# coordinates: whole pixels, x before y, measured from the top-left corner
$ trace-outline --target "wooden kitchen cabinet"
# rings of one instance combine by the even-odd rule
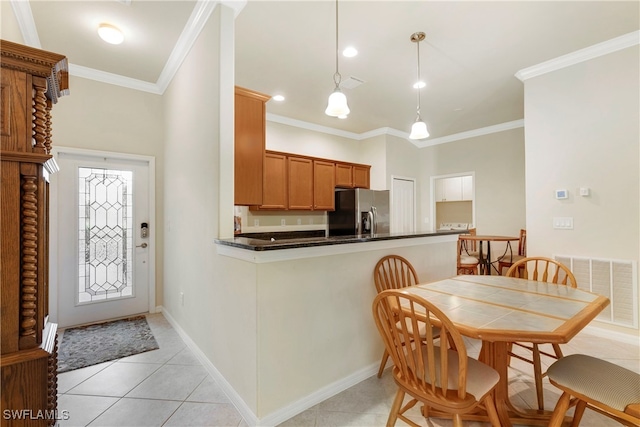
[[[324,210],[331,211],[335,209],[335,198],[334,194],[335,190],[335,163],[333,162],[320,160],[313,160],[314,178],[313,192],[314,196],[314,210]]]
[[[263,199],[263,202],[259,209],[268,209],[283,210],[288,209],[287,164],[287,155],[270,152],[265,152],[264,159]]]
[[[370,166],[366,165],[353,165],[353,184],[354,188],[361,188],[370,189]]]
[[[288,169],[288,205],[290,210],[312,210],[314,200],[313,187],[314,181],[313,160],[309,158],[293,156],[289,156],[287,161]]]
[[[235,126],[234,149],[234,205],[261,205],[263,201],[263,163],[265,150],[266,104],[270,96],[236,86],[235,91]]]
[[[353,165],[345,163],[336,162],[335,167],[335,186],[342,188],[353,188]]]
[[[23,417],[2,416],[1,426],[50,426],[56,424],[55,413],[57,406],[57,325],[49,321],[49,176],[57,171],[57,165],[51,154],[52,142],[51,109],[61,96],[68,94],[68,62],[65,56],[6,41],[0,40],[1,68],[0,113],[1,157],[0,197],[2,212],[0,223],[2,233],[0,256],[2,267],[0,271],[0,364],[1,378],[0,409],[3,414],[21,413]]]

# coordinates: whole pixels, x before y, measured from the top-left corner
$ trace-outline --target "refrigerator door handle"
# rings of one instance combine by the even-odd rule
[[[372,235],[377,234],[377,211],[375,206],[372,206],[370,210],[371,222],[371,231]]]

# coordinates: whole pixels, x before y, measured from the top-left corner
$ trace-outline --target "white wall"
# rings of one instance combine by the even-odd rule
[[[233,169],[227,170],[224,165],[230,163],[226,156],[233,153],[233,120],[220,119],[233,103],[233,80],[223,78],[233,74],[233,38],[233,10],[218,4],[165,94],[165,186],[165,309],[251,409],[257,412],[255,287],[256,283],[255,270],[236,267],[240,261],[217,256],[214,241],[221,233],[218,221],[222,209],[233,215],[232,199],[223,203],[233,191],[233,187],[222,183],[233,182]],[[184,304],[181,304],[180,292],[184,292]],[[227,226],[232,230],[232,222]]]
[[[515,129],[424,148],[420,151],[421,181],[421,224],[424,229],[437,228],[432,216],[430,177],[434,176],[468,172],[475,172],[475,196],[476,224],[477,234],[518,236],[520,228],[525,228],[525,181],[524,132],[522,128]]]
[[[639,47],[635,46],[530,79],[525,82],[527,233],[529,253],[550,256],[555,254],[638,261],[640,241],[640,168]],[[552,228],[553,217],[573,217],[574,230],[557,230]],[[556,201],[553,193],[557,189],[568,189],[570,198]],[[579,187],[590,187],[590,197],[581,197],[578,193]]]

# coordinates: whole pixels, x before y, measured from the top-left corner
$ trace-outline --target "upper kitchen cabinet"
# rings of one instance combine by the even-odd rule
[[[288,169],[289,210],[312,210],[314,199],[313,189],[314,179],[313,160],[305,157],[289,156],[287,161]]]
[[[335,186],[341,188],[364,188],[368,189],[370,185],[370,166],[368,165],[354,164],[350,163],[336,162],[335,169]]]
[[[354,188],[361,188],[370,189],[370,165],[353,165],[353,184]]]
[[[436,202],[455,201],[465,201],[473,199],[473,177],[470,175],[466,176],[462,176],[438,179],[435,184],[435,196]]]
[[[333,211],[335,208],[335,198],[334,194],[335,190],[335,163],[333,162],[320,160],[314,160],[314,210],[322,210]]]
[[[234,205],[261,205],[263,201],[263,164],[265,149],[266,112],[266,103],[270,98],[270,96],[236,86],[235,91],[235,137],[234,148],[235,164],[234,185],[235,190]]]
[[[287,167],[287,156],[283,154],[271,152],[265,152],[264,159],[263,199],[263,202],[259,209],[265,209],[284,210],[288,209]]]

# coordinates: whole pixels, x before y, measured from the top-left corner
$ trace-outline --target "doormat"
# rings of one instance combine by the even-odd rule
[[[91,325],[66,329],[63,334],[58,354],[58,373],[61,373],[117,359],[145,352],[159,348],[146,320],[145,316],[137,316],[129,318]]]

